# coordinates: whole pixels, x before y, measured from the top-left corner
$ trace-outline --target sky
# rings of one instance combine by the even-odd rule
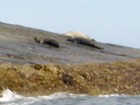
[[[29,27],[41,29],[48,31],[59,33],[64,33],[70,31],[76,31],[84,33],[96,40],[105,43],[110,43],[122,45],[136,48],[140,48],[140,40],[139,42],[140,36],[140,0],[1,0],[0,7],[0,21],[6,23],[16,24]]]

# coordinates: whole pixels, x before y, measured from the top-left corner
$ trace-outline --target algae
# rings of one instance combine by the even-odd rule
[[[38,95],[47,95],[58,92],[69,92],[77,94],[87,94],[91,95],[110,94],[120,94],[139,95],[140,93],[140,60],[132,60],[130,61],[119,62],[107,63],[103,63],[97,64],[97,63],[75,64],[28,64],[22,65],[7,63],[1,63],[0,66],[0,91],[7,88],[20,94],[27,95],[27,96]]]

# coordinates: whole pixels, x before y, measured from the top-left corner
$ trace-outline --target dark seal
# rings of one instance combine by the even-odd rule
[[[97,42],[93,40],[82,38],[79,37],[75,38],[71,38],[71,37],[66,40],[68,41],[79,44],[93,47],[99,49],[104,49],[102,48],[98,45],[97,46]]]
[[[52,39],[43,39],[45,40],[41,43],[43,44],[47,44],[52,46],[55,47],[59,48],[60,46],[58,42],[56,40]]]
[[[59,44],[56,40],[52,39],[46,38],[42,40],[36,37],[33,39],[38,43],[45,44],[58,48],[61,46]]]

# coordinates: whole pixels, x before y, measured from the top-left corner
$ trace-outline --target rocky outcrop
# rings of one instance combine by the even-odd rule
[[[93,45],[91,43],[82,43],[85,41],[80,40],[81,45],[77,39],[77,43],[72,43],[67,41],[67,37],[63,35],[46,31],[35,29],[14,25],[4,24],[0,24],[0,62],[3,63],[25,64],[27,63],[32,64],[48,64],[52,63],[59,64],[72,64],[79,63],[92,62],[101,63],[106,62],[121,61],[125,61],[131,59],[140,58],[140,50],[132,48],[121,46],[110,44],[101,43],[97,41],[91,41],[91,39],[82,38],[85,40],[88,40],[94,44],[96,45],[94,46],[100,46],[98,47],[103,48],[102,50],[91,47],[86,45],[86,44],[91,45]],[[60,46],[59,49],[49,45],[50,41],[47,45],[45,44],[40,44],[38,43],[43,43],[44,39],[48,38],[46,39],[52,39],[58,42],[54,43],[56,46]],[[38,39],[34,39],[37,35]]]
[[[140,50],[123,46],[110,44],[101,43],[91,39],[80,36],[81,37],[74,36],[73,42],[66,41],[69,37],[64,35],[41,30],[24,27],[15,25],[11,25],[2,23],[0,26],[0,91],[7,88],[20,94],[27,95],[46,95],[51,94],[57,92],[69,92],[79,94],[99,95],[100,94],[125,94],[136,95],[140,94],[140,59]],[[56,42],[59,42],[60,48],[55,48],[52,46],[59,44]],[[104,49],[94,49],[97,45]],[[33,39],[37,36],[40,39]]]

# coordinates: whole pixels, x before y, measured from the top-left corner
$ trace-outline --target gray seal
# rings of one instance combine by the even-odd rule
[[[33,39],[38,43],[45,44],[58,48],[60,47],[59,43],[55,40],[54,39],[50,39],[46,38],[42,40],[36,37]]]
[[[66,39],[68,40],[66,41],[68,41],[79,44],[93,47],[99,49],[104,49],[102,48],[98,45],[97,46],[97,42],[93,40],[82,38],[79,37],[75,38],[70,37]]]

